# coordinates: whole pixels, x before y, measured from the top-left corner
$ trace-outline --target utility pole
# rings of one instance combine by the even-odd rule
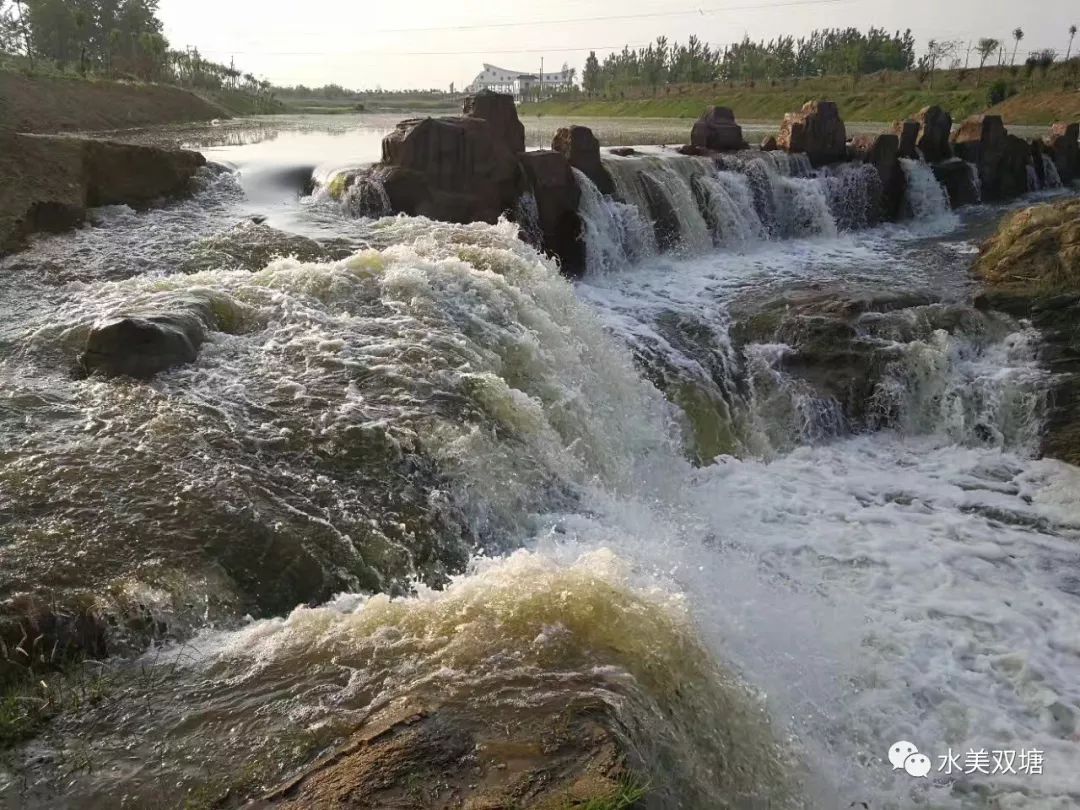
[[[542,101],[544,85],[544,58],[545,57],[541,56],[540,63],[540,71],[539,92],[538,101]]]
[[[970,55],[972,48],[972,40],[968,40],[967,51],[965,60],[964,69],[967,70],[969,66]]]

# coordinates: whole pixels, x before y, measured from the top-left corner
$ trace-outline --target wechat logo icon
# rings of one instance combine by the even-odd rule
[[[894,770],[903,770],[909,775],[916,778],[926,778],[932,767],[930,757],[920,753],[915,745],[909,741],[901,740],[891,746],[888,753],[888,758]]]

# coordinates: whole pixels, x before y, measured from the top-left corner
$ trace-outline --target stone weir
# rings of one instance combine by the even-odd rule
[[[972,116],[954,129],[952,117],[938,106],[927,107],[887,132],[849,138],[838,106],[829,100],[814,100],[784,118],[779,132],[756,148],[748,146],[730,108],[711,106],[692,127],[689,144],[677,149],[648,150],[635,167],[618,161],[640,154],[633,149],[602,150],[590,129],[575,125],[557,131],[550,150],[526,151],[524,133],[512,97],[485,91],[465,100],[462,116],[403,120],[384,141],[381,162],[364,173],[354,173],[331,184],[331,190],[360,202],[360,214],[402,213],[453,222],[496,221],[503,215],[521,224],[523,238],[558,259],[565,275],[578,278],[592,265],[585,209],[595,209],[597,196],[615,205],[635,205],[656,233],[648,237],[662,249],[675,247],[690,228],[679,218],[700,216],[705,228],[713,228],[717,247],[728,243],[719,232],[716,195],[739,192],[700,178],[702,161],[720,171],[744,173],[754,186],[754,161],[765,162],[799,178],[820,178],[826,202],[834,208],[834,226],[842,230],[918,216],[918,197],[925,189],[908,189],[912,183],[929,184],[948,207],[1005,200],[1039,188],[1067,185],[1080,177],[1077,124],[1055,124],[1046,138],[1026,141],[1008,133],[998,115]],[[655,171],[658,161],[686,180],[689,199],[697,199],[697,214],[659,188]],[[785,211],[763,210],[758,198],[759,219],[783,220]],[[785,206],[784,194],[766,194],[768,209]],[[768,220],[761,229],[770,237],[785,231]],[[697,170],[672,163],[681,159],[697,161]],[[799,229],[788,229],[787,235],[801,235]]]

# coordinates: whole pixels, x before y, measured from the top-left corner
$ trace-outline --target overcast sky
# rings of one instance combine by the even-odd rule
[[[561,0],[534,2],[458,0],[302,0],[161,0],[160,11],[172,47],[197,46],[207,57],[224,63],[234,56],[238,67],[276,83],[317,85],[334,82],[353,88],[447,88],[452,81],[460,88],[472,80],[484,61],[517,70],[538,71],[542,56],[547,70],[557,69],[565,62],[580,69],[590,49],[601,56],[626,44],[643,45],[661,34],[682,42],[692,33],[717,46],[743,38],[766,39],[782,34],[802,35],[815,28],[877,25],[891,30],[911,28],[921,50],[929,38],[966,40],[989,36],[1006,39],[1018,24],[1026,33],[1019,52],[1052,47],[1064,54],[1069,24],[1080,23],[1080,3],[1075,0],[856,0]]]

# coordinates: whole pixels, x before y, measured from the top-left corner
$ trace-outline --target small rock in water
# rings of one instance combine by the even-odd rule
[[[138,379],[149,379],[159,372],[195,361],[199,348],[205,339],[205,327],[196,315],[160,315],[148,317],[124,317],[93,328],[87,340],[86,348],[80,359],[80,365],[87,374],[101,372],[108,376],[128,376]]]

